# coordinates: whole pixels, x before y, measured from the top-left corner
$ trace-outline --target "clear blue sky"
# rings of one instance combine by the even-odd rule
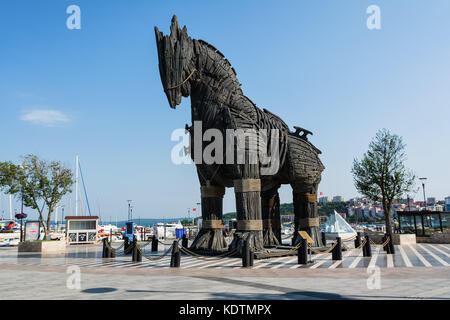
[[[49,160],[60,160],[73,168],[76,153],[80,156],[92,209],[97,215],[99,210],[105,220],[110,217],[126,218],[127,199],[134,199],[134,217],[182,217],[200,200],[198,180],[193,166],[175,166],[170,160],[170,152],[175,143],[169,140],[172,131],[190,121],[190,103],[188,98],[175,111],[169,108],[159,77],[153,26],[167,33],[172,15],[177,14],[181,25],[187,25],[190,36],[206,40],[221,50],[234,66],[245,93],[260,107],[265,107],[282,117],[291,126],[298,125],[314,131],[311,141],[324,152],[321,158],[326,167],[320,187],[325,196],[342,195],[346,198],[357,196],[350,171],[353,157],[361,157],[378,129],[385,127],[402,136],[407,145],[408,165],[419,176],[428,176],[427,195],[441,199],[450,194],[449,146],[450,85],[450,0],[403,0],[291,1],[151,1],[147,0],[45,1],[2,0],[0,4],[0,160],[18,160],[20,155],[33,153]],[[373,3],[381,7],[381,30],[368,30],[366,8]],[[71,3],[81,7],[81,30],[68,30],[66,9]],[[224,203],[224,212],[235,211],[233,191],[228,189]],[[282,202],[291,202],[291,188],[283,187],[281,193]],[[7,215],[7,199],[2,195],[0,205]],[[69,215],[69,196],[63,202]]]

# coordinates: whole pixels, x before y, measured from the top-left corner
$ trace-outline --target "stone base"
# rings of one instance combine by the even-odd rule
[[[18,252],[37,252],[45,254],[49,253],[51,254],[64,253],[66,250],[66,241],[27,241],[25,242],[20,242],[18,248]]]
[[[416,239],[416,235],[414,234],[393,234],[393,241],[394,245],[403,245],[416,244],[417,240]]]
[[[444,244],[450,244],[450,229],[445,230],[447,231],[441,232],[436,232],[432,233],[430,237],[421,237],[417,239],[418,244],[419,243],[425,243]]]

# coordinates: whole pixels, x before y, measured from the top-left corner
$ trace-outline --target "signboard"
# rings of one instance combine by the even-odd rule
[[[126,226],[125,235],[127,237],[130,242],[132,242],[134,238],[133,239],[134,233],[134,229],[133,222],[126,222]]]
[[[307,240],[307,243],[314,243],[313,239],[312,239],[306,231],[298,231],[299,234],[302,238]]]
[[[38,221],[27,221],[25,224],[25,241],[32,241],[39,240],[40,234],[40,222]]]

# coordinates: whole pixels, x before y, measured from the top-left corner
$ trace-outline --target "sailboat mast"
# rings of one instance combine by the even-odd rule
[[[9,197],[10,207],[10,218],[11,220],[13,216],[12,201],[12,196],[10,193]]]
[[[76,170],[75,187],[75,216],[78,216],[78,190],[79,172],[78,166],[79,162],[79,158],[77,154],[76,159]]]

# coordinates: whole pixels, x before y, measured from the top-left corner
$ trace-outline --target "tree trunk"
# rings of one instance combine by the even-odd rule
[[[50,208],[48,214],[47,218],[47,222],[46,225],[42,226],[44,227],[45,236],[44,240],[49,240],[50,227],[51,221],[51,215],[52,211]]]
[[[391,211],[390,207],[385,209],[385,216],[386,222],[385,220],[386,228],[386,232],[388,235],[388,236],[392,237],[392,232],[391,215]]]

